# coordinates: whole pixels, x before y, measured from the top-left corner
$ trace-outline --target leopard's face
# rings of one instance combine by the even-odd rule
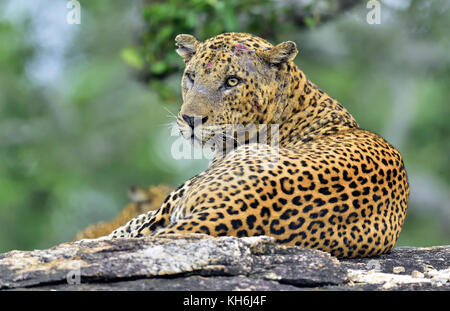
[[[290,62],[297,52],[294,43],[290,42],[281,48],[274,46],[262,39],[249,34],[237,33],[227,33],[212,38],[204,42],[200,42],[190,35],[179,35],[176,40],[179,47],[177,51],[185,60],[186,66],[182,80],[182,91],[183,103],[177,119],[178,126],[184,138],[189,139],[192,143],[204,146],[210,146],[232,140],[235,136],[233,132],[244,127],[250,132],[257,129],[258,125],[268,122],[283,89],[285,71],[280,70],[280,56],[286,62]]]

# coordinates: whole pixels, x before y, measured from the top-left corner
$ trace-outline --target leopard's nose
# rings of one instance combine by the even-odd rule
[[[190,116],[183,114],[182,117],[193,130],[195,126],[203,124],[207,122],[208,118],[208,116],[206,116],[200,119],[200,117],[196,116]]]

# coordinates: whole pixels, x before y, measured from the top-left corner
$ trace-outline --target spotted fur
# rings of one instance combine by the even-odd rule
[[[274,46],[263,39],[244,33],[225,33],[202,42],[189,35],[179,35],[176,39],[179,54],[185,59],[186,67],[182,82],[183,103],[178,118],[178,125],[184,137],[209,148],[207,126],[220,128],[227,124],[258,124],[257,132],[249,134],[246,142],[225,153],[217,154],[209,168],[186,182],[170,194],[159,209],[139,217],[113,232],[109,237],[136,237],[175,233],[202,233],[214,236],[230,235],[239,237],[265,235],[274,237],[278,243],[322,250],[339,257],[366,257],[385,253],[393,247],[400,233],[405,217],[409,192],[406,172],[400,153],[380,136],[361,128],[345,108],[307,79],[304,73],[292,62],[297,53],[296,44],[290,41]],[[250,136],[260,134],[261,125],[279,125],[276,144],[250,143]],[[203,120],[200,138],[194,135],[195,131],[186,120],[197,115]],[[224,145],[229,142],[224,136]]]

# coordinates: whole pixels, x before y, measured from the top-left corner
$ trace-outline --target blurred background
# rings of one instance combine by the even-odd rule
[[[422,246],[450,244],[450,52],[450,1],[408,0],[380,1],[380,24],[368,24],[368,1],[220,0],[118,1],[80,0],[81,24],[67,24],[67,17],[74,8],[67,0],[1,0],[0,5],[0,253],[14,249],[28,250],[47,247],[72,239],[77,231],[92,223],[113,219],[128,201],[127,190],[131,185],[149,186],[164,183],[176,186],[207,167],[208,160],[175,160],[171,155],[171,143],[177,138],[170,136],[169,124],[181,105],[180,82],[183,63],[175,53],[174,38],[178,33],[190,33],[203,40],[225,31],[251,32],[276,43],[286,40],[295,40],[300,52],[295,61],[311,80],[346,107],[364,128],[380,134],[400,150],[403,155],[411,185],[411,196],[405,225],[397,246]]]

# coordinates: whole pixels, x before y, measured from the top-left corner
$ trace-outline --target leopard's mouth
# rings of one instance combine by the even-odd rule
[[[216,124],[200,125],[193,128],[183,120],[180,118],[177,122],[179,130],[181,133],[184,139],[188,140],[192,145],[202,148],[211,148],[215,150],[221,150],[224,152],[234,149],[241,145],[248,144],[251,140],[251,138],[256,137],[257,130],[256,126],[254,129],[248,125]]]
[[[178,118],[177,121],[178,128],[180,132],[184,139],[188,140],[194,145],[199,145],[205,147],[211,146],[212,140],[213,142],[216,135],[216,125],[200,125],[193,128],[182,119]]]
[[[207,147],[211,145],[210,140],[205,134],[200,127],[192,129],[189,125],[185,124],[182,122],[178,122],[178,127],[180,132],[184,139],[188,140],[192,145],[202,147],[202,148]]]

